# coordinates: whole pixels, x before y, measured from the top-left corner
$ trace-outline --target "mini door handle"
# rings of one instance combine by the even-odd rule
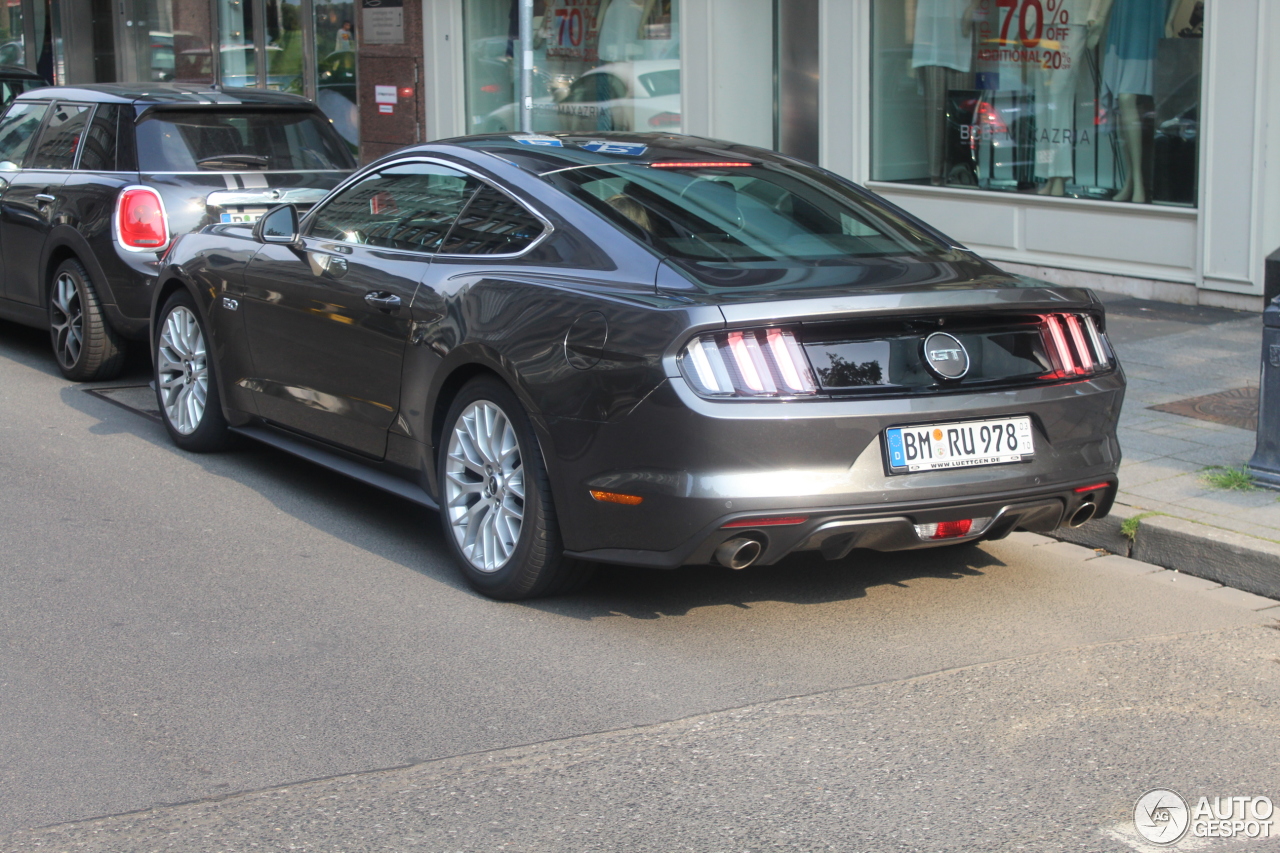
[[[370,305],[386,313],[392,314],[398,312],[401,306],[401,300],[399,296],[385,292],[379,291],[370,291],[364,297],[365,301]]]
[[[37,201],[47,203],[56,201],[56,196],[45,193],[37,193],[34,197]]]

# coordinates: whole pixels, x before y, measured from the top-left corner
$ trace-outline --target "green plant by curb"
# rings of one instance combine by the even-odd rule
[[[1201,471],[1201,480],[1210,487],[1224,490],[1241,491],[1256,491],[1258,487],[1253,483],[1252,478],[1246,469],[1242,467],[1238,468],[1225,466],[1212,466]]]
[[[1135,541],[1142,520],[1151,516],[1160,515],[1161,513],[1153,511],[1139,514],[1124,520],[1121,525],[1120,530],[1121,534],[1127,538],[1131,542]]]

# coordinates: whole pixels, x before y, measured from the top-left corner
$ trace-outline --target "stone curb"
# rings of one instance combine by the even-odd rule
[[[1225,586],[1273,599],[1280,599],[1280,544],[1162,514],[1148,514],[1138,508],[1117,504],[1106,518],[1093,520],[1078,528],[1060,528],[1051,534],[1054,538],[1092,548],[1099,548],[1139,561],[1219,583]],[[1142,515],[1133,541],[1121,533],[1121,526],[1127,520]]]

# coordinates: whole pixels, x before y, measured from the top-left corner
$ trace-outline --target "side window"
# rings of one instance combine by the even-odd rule
[[[451,230],[442,249],[441,253],[485,255],[515,253],[525,249],[539,237],[545,228],[544,224],[517,202],[495,188],[485,185],[476,193]]]
[[[116,161],[117,144],[116,137],[119,107],[114,105],[99,105],[96,109],[93,118],[83,142],[79,165],[79,169],[89,171],[116,171],[118,167]]]
[[[314,217],[308,236],[320,239],[366,244],[382,248],[432,252],[436,251],[448,230],[478,185],[477,181],[461,173],[445,167],[426,163],[409,163],[386,168],[350,187],[328,202]]]
[[[92,108],[87,105],[56,103],[47,123],[36,144],[30,168],[37,169],[71,169]]]
[[[0,161],[8,161],[21,167],[32,138],[37,130],[49,106],[49,103],[15,102],[0,120]]]

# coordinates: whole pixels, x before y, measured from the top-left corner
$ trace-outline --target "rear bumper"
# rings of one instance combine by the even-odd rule
[[[1110,508],[1121,458],[1115,428],[1124,394],[1124,375],[1118,371],[1086,380],[993,392],[879,399],[736,404],[698,399],[678,378],[666,381],[629,413],[608,424],[565,419],[547,421],[544,447],[565,546],[571,554],[599,561],[666,567],[709,562],[716,545],[749,528],[721,530],[729,521],[771,515],[807,516],[803,524],[757,531],[768,544],[759,561],[771,562],[794,550],[814,549],[837,554],[855,547],[887,550],[932,546],[914,536],[913,524],[981,517],[1018,519],[1013,526],[993,524],[971,538],[991,538],[1014,529],[1051,530],[1066,522],[1086,498],[1073,489],[1108,482],[1092,499],[1102,514]],[[900,474],[887,471],[881,439],[889,426],[1028,415],[1032,420],[1036,451],[1032,458],[1017,463]],[[591,489],[643,496],[643,504],[630,506],[593,501]]]
[[[1077,493],[1075,486],[1036,494],[1008,496],[1001,499],[893,507],[839,507],[812,512],[803,523],[783,526],[724,526],[731,523],[766,517],[771,513],[730,514],[716,520],[678,548],[667,551],[609,548],[567,553],[571,556],[592,561],[668,569],[685,565],[715,562],[715,550],[724,542],[738,537],[752,539],[764,546],[756,565],[770,565],[794,552],[818,551],[828,560],[842,559],[855,549],[894,551],[918,549],[965,542],[1001,539],[1018,529],[1045,533],[1064,525],[1086,504],[1094,504],[1096,517],[1108,514],[1117,491],[1114,477],[1106,487]],[[915,525],[987,517],[992,520],[965,536],[937,540],[921,538]],[[795,515],[793,509],[772,515]]]

